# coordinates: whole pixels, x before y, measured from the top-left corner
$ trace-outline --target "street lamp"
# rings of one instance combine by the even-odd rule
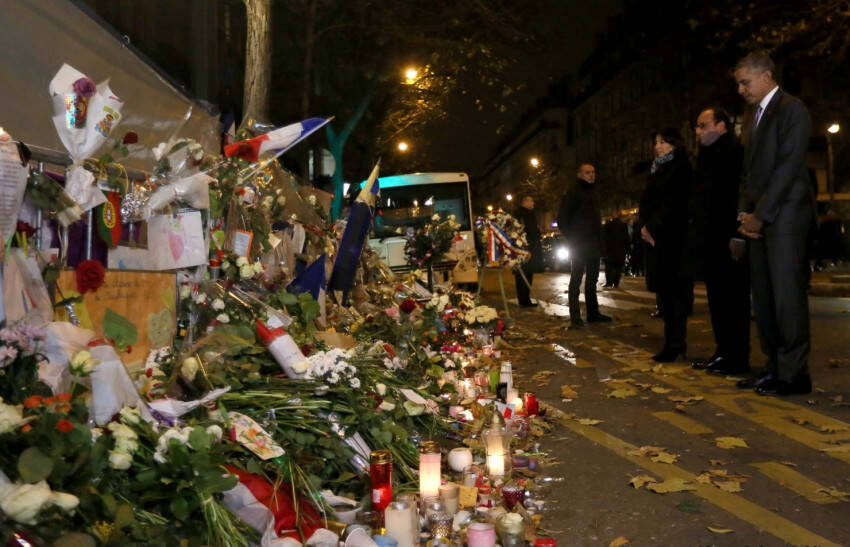
[[[398,143],[397,148],[400,152],[405,152],[409,149],[409,145],[406,141],[402,141]]]
[[[510,202],[513,198],[512,194],[508,193],[507,195],[506,193],[505,199]]]
[[[828,157],[828,184],[830,195],[830,209],[834,205],[835,191],[834,159],[833,140],[840,130],[840,124],[834,121],[827,129]]]
[[[413,67],[410,67],[405,70],[404,74],[405,78],[405,83],[409,85],[415,83],[416,79],[417,79],[419,74],[417,69]]]
[[[532,157],[530,160],[530,162],[531,166],[535,167],[535,168],[539,166],[540,162],[538,158],[536,157]]]

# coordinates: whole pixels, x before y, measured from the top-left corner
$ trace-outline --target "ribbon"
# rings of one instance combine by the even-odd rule
[[[493,222],[480,216],[475,222],[476,229],[482,230],[486,230],[487,246],[487,259],[489,263],[497,262],[501,253],[511,258],[526,259],[530,256],[530,252],[517,246],[511,238],[506,234],[502,228]]]

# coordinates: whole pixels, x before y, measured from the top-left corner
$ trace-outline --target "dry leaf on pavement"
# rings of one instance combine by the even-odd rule
[[[712,532],[718,534],[726,534],[734,532],[734,530],[733,529],[723,528],[708,526],[707,529]]]
[[[601,421],[603,420],[585,418],[581,418],[577,420],[581,425],[596,425],[603,422]]]
[[[568,385],[561,385],[561,396],[564,398],[577,398],[578,394],[575,390]]]
[[[670,389],[659,386],[654,386],[650,389],[655,393],[661,394],[665,394],[671,391]]]
[[[725,481],[714,481],[713,484],[722,490],[727,492],[734,493],[743,491],[740,485],[742,483],[736,481],[723,480]]]
[[[696,481],[699,483],[704,484],[710,484],[712,479],[711,475],[708,473],[702,473],[696,477]]]
[[[834,487],[820,488],[818,491],[826,494],[832,497],[840,500],[846,502],[850,501],[850,493],[841,491]]]
[[[656,455],[651,457],[651,461],[658,463],[663,463],[672,464],[676,462],[678,457],[677,455],[661,451]]]
[[[663,447],[652,446],[650,445],[646,445],[628,452],[629,455],[638,456],[645,456],[658,453],[664,451]]]
[[[743,439],[736,437],[717,437],[716,440],[716,445],[720,448],[724,449],[745,448],[749,448],[747,444]]]
[[[653,476],[645,475],[640,475],[632,478],[629,482],[630,485],[637,489],[641,488],[643,486],[648,483],[655,483],[658,481]]]
[[[843,453],[847,452],[850,453],[850,444],[840,444],[830,447],[822,448],[819,450],[826,452],[834,452]]]
[[[726,465],[730,462],[724,460],[716,459],[710,459],[709,461],[712,466],[721,466]]]
[[[793,462],[787,461],[780,461],[781,464],[786,466],[793,467],[797,467],[797,464]]]
[[[673,402],[677,403],[686,404],[694,404],[700,401],[704,400],[704,397],[696,395],[698,396],[669,396],[668,399]]]
[[[634,389],[630,387],[622,387],[624,388],[617,389],[609,393],[607,397],[614,398],[625,398],[635,396],[638,392]]]
[[[608,547],[621,547],[630,543],[630,541],[626,538],[622,536],[619,537],[610,542]]]
[[[820,426],[820,431],[827,433],[835,433],[848,430],[848,426],[839,424],[839,425],[826,424]]]
[[[655,483],[649,484],[645,487],[652,491],[660,494],[664,494],[672,492],[680,492],[698,489],[695,486],[680,478],[670,478],[661,483]]]

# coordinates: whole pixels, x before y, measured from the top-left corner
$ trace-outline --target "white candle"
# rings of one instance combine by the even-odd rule
[[[508,403],[513,405],[515,411],[521,411],[523,408],[523,399],[518,396],[512,399],[508,398]]]
[[[398,547],[412,547],[414,543],[414,531],[409,506],[405,503],[394,502],[389,505],[385,511],[385,523],[386,535],[392,538],[398,543]]]
[[[470,448],[460,447],[451,450],[448,455],[448,463],[451,469],[456,472],[461,472],[472,464],[473,458]]]
[[[445,485],[441,485],[439,489],[440,497],[443,502],[447,514],[453,516],[457,513],[459,504],[459,485],[450,483]]]
[[[421,498],[432,497],[438,496],[441,477],[441,455],[438,444],[435,442],[430,441],[423,444],[422,450],[419,456],[420,494]]]
[[[505,475],[504,458],[504,453],[488,455],[487,458],[487,462],[489,474],[493,477],[502,477]]]
[[[505,401],[509,404],[513,404],[515,399],[519,398],[519,391],[515,388],[508,388],[506,394]],[[514,408],[517,409],[519,408]]]

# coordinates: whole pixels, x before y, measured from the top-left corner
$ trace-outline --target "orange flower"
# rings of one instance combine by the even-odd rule
[[[41,405],[42,401],[42,396],[38,395],[33,395],[24,400],[23,406],[28,409],[35,408]]]
[[[21,430],[24,434],[25,433],[29,432],[32,428],[32,425],[28,423],[21,428]]]
[[[68,433],[72,430],[74,426],[72,422],[68,420],[64,419],[60,419],[57,423],[57,428],[60,432],[64,433]]]
[[[67,403],[71,401],[72,397],[73,396],[69,393],[60,393],[55,396],[55,397],[58,402]]]
[[[51,405],[55,402],[53,397],[46,397],[48,398],[44,398],[43,401],[44,405]]]
[[[56,407],[56,411],[60,413],[68,413],[71,409],[71,405],[67,403],[61,403],[63,404],[58,404]]]

